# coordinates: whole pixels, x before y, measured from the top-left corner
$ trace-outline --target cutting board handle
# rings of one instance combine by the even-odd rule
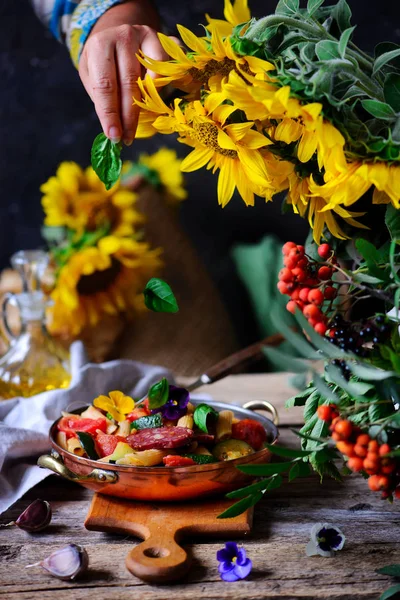
[[[191,560],[187,553],[176,541],[176,533],[166,529],[161,530],[157,528],[157,531],[150,530],[150,536],[143,542],[132,549],[126,558],[126,567],[133,574],[143,580],[154,583],[177,580],[184,576],[190,567]]]

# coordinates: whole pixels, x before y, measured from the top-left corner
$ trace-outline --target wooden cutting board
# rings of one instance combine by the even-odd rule
[[[216,519],[218,515],[234,503],[225,499],[217,499],[198,502],[158,504],[139,502],[95,494],[85,522],[85,528],[92,530],[133,535],[145,540],[130,551],[126,559],[126,565],[129,571],[141,579],[153,583],[162,583],[180,579],[190,568],[191,558],[179,543],[189,536],[219,537],[223,539],[234,539],[244,537],[250,533],[252,525],[253,509],[249,509],[244,513],[231,519]]]

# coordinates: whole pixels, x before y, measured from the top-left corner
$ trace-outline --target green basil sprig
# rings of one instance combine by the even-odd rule
[[[209,405],[203,403],[198,405],[195,410],[193,415],[194,423],[199,429],[205,433],[208,433],[207,422],[207,418],[212,418],[216,420],[219,416],[217,411]]]
[[[151,386],[148,393],[149,402],[149,406],[150,410],[159,408],[165,404],[168,400],[169,394],[169,384],[166,378],[162,378],[160,381]]]
[[[80,443],[82,447],[90,459],[94,460],[98,460],[100,458],[98,453],[96,449],[94,440],[91,435],[86,432],[76,431]]]
[[[94,140],[91,151],[91,161],[93,169],[99,178],[104,184],[107,190],[108,190],[118,181],[122,167],[122,161],[120,157],[122,147],[122,143],[114,143],[105,136],[104,133],[100,133]]]
[[[154,312],[176,313],[179,309],[177,301],[171,288],[166,282],[158,278],[153,278],[148,281],[144,290],[144,300],[146,307]]]

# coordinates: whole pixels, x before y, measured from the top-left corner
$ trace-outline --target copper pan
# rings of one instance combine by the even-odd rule
[[[143,467],[109,464],[105,470],[102,463],[75,455],[60,447],[55,441],[58,419],[50,428],[51,455],[44,455],[39,458],[38,465],[49,469],[67,479],[102,494],[134,500],[149,501],[178,501],[223,494],[246,485],[254,479],[235,468],[239,465],[270,462],[271,454],[267,448],[245,457],[224,462],[184,467]],[[275,443],[278,437],[278,416],[275,407],[267,401],[250,401],[242,407],[219,402],[212,403],[216,410],[232,410],[238,419],[251,418],[260,422],[266,430],[269,443]],[[272,420],[254,411],[262,409],[272,414]]]

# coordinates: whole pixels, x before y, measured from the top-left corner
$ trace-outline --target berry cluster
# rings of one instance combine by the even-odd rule
[[[345,351],[349,351],[362,357],[366,356],[365,344],[369,343],[375,344],[384,343],[387,338],[390,334],[392,329],[387,318],[383,315],[379,315],[374,318],[360,322],[350,323],[344,320],[341,315],[336,315],[330,322],[330,330],[329,335],[333,343]]]
[[[325,302],[330,304],[337,295],[337,290],[332,281],[334,266],[337,262],[329,244],[323,244],[318,247],[318,255],[324,260],[323,264],[308,258],[305,254],[304,246],[288,242],[281,248],[284,256],[284,267],[279,274],[278,290],[283,294],[288,295],[290,299],[286,307],[289,312],[294,313],[297,307],[301,310],[309,322],[320,335],[324,335],[328,329],[328,316],[330,305],[324,313],[322,307]]]
[[[354,472],[362,472],[369,476],[368,485],[372,491],[382,491],[382,498],[390,498],[393,494],[400,499],[400,472],[395,460],[387,455],[392,450],[387,443],[379,444],[377,440],[371,438],[368,434],[364,433],[348,419],[343,419],[339,416],[335,405],[320,405],[317,410],[318,417],[322,420],[330,423],[330,431],[337,448],[342,454],[348,457],[347,465]]]

